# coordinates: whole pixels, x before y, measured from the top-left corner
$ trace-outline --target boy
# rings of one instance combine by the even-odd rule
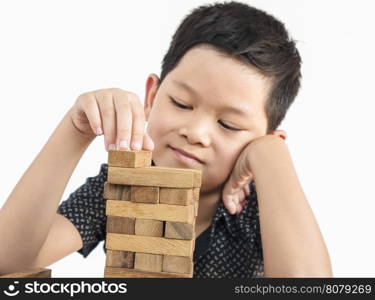
[[[301,188],[285,143],[286,133],[276,129],[282,121],[300,86],[300,59],[299,54],[282,23],[266,13],[242,3],[230,2],[199,7],[185,18],[174,35],[169,49],[164,58],[160,78],[153,74],[147,78],[144,110],[135,94],[118,89],[105,89],[82,94],[64,118],[43,149],[12,192],[0,213],[0,233],[3,238],[0,250],[0,273],[6,273],[30,267],[44,267],[77,250],[85,257],[105,238],[106,219],[103,187],[107,174],[107,165],[103,164],[98,175],[90,178],[65,201],[58,205],[67,182],[80,158],[95,136],[104,134],[106,149],[153,149],[153,164],[158,166],[195,168],[202,170],[202,183],[196,227],[196,247],[194,255],[194,278],[217,277],[233,278],[268,277],[332,277],[329,257],[317,224]],[[143,129],[147,119],[148,125],[146,134]]]

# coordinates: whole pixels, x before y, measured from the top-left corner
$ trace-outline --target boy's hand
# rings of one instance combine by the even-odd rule
[[[255,144],[262,143],[263,140],[270,138],[270,136],[278,136],[283,139],[287,138],[286,137],[286,133],[283,131],[275,131],[273,134],[262,136],[254,140],[248,144],[240,154],[230,175],[224,186],[222,193],[222,197],[224,204],[227,209],[231,214],[240,213],[244,207],[246,203],[245,201],[247,196],[250,195],[249,184],[253,179],[253,174],[251,169],[250,158],[249,154]]]
[[[240,154],[230,175],[224,186],[222,193],[222,197],[224,204],[227,209],[231,214],[240,213],[245,205],[245,201],[246,197],[250,194],[249,187],[249,183],[253,180],[253,176],[249,162],[248,154],[251,143],[250,142]]]
[[[143,107],[136,94],[116,88],[110,88],[93,91],[81,94],[72,108],[70,114],[73,125],[78,131],[86,136],[94,138],[99,135],[104,134],[105,150],[139,150],[144,149],[152,151],[154,148],[154,144],[150,136],[145,131],[145,116]]]

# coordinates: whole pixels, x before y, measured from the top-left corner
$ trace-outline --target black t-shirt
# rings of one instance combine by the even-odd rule
[[[218,206],[210,226],[196,238],[194,254],[194,278],[251,278],[264,276],[264,271],[257,198],[254,180],[250,184],[250,194],[247,198],[246,206],[239,215],[230,215],[221,201]],[[79,232],[83,241],[83,247],[77,251],[85,257],[102,241],[105,242],[106,230],[105,202],[103,198],[104,184],[107,180],[108,164],[102,164],[98,176],[87,178],[85,183],[74,192],[70,194],[68,199],[62,202],[56,211],[71,221]],[[104,242],[103,249],[106,251]]]

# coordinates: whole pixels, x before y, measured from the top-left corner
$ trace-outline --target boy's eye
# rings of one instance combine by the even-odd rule
[[[174,99],[170,97],[171,102],[176,106],[182,109],[190,109],[190,107],[184,105],[174,100]],[[221,124],[221,126],[229,130],[234,131],[240,131],[241,129],[234,128],[230,126],[225,124],[225,123],[219,121],[219,124]]]
[[[184,105],[179,103],[172,98],[170,98],[172,103],[176,106],[181,108],[184,109],[189,109],[190,107]]]
[[[240,131],[241,129],[234,128],[230,126],[226,125],[227,124],[220,122],[222,123],[219,122],[223,127],[229,130],[236,131]]]

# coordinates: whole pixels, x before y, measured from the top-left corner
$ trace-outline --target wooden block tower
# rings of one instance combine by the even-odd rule
[[[189,278],[193,276],[193,255],[195,244],[195,222],[198,210],[199,194],[201,183],[201,170],[151,166],[151,151],[124,151],[110,150],[108,160],[108,177],[104,187],[104,199],[106,199],[107,230],[106,243],[106,262],[104,277],[152,277],[156,278],[171,277],[185,277]]]

